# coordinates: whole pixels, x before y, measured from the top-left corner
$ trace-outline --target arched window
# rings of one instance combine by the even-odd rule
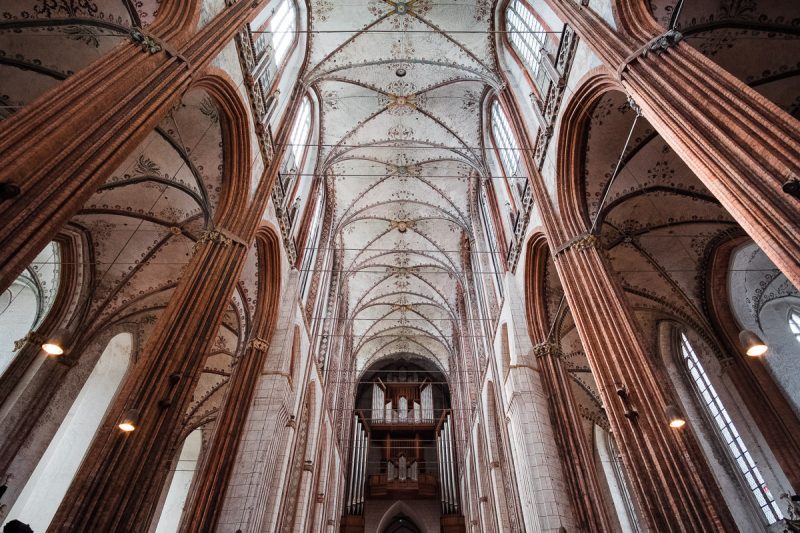
[[[324,210],[325,200],[325,187],[320,185],[319,190],[316,196],[314,210],[308,228],[308,233],[312,237],[303,244],[304,250],[300,251],[302,255],[302,262],[300,274],[300,287],[302,300],[305,301],[310,284],[309,282],[313,275],[314,262],[319,252],[320,240],[322,232],[322,218]]]
[[[486,235],[486,239],[489,246],[488,252],[491,258],[494,274],[495,288],[502,299],[503,291],[502,279],[503,271],[500,264],[500,253],[494,230],[494,226],[491,221],[488,206],[488,199],[486,195],[485,188],[481,187],[478,203],[479,203],[481,221]]]
[[[253,42],[257,66],[255,70],[255,74],[263,90],[268,93],[277,72],[282,66],[290,49],[296,33],[296,15],[294,3],[290,0],[281,0],[277,7],[263,10],[250,25],[251,32],[255,33]]]
[[[290,222],[294,220],[293,214],[299,212],[298,198],[294,198],[293,184],[297,181],[296,179],[302,171],[303,162],[307,151],[311,130],[311,100],[306,96],[302,100],[289,137],[289,145],[282,166],[282,181],[285,197],[284,204],[290,215]]]
[[[727,450],[768,523],[772,524],[783,518],[782,514],[766,483],[741,437],[729,414],[710,381],[694,349],[684,332],[680,332],[680,352],[692,381],[695,390],[708,414],[713,420],[719,435],[726,445]]]
[[[594,427],[595,444],[601,468],[610,492],[611,500],[621,530],[628,532],[641,532],[632,497],[629,492],[620,455],[610,433],[598,426]]]
[[[190,433],[184,441],[158,522],[155,533],[172,533],[178,530],[183,511],[198,464],[202,448],[202,429],[196,429]]]
[[[55,435],[7,516],[8,520],[16,519],[29,524],[34,531],[43,531],[47,529],[86,453],[110,403],[113,399],[129,365],[133,344],[132,336],[128,333],[120,333],[110,340],[60,425]]]
[[[519,146],[505,112],[499,102],[496,99],[492,105],[492,141],[499,157],[501,166],[506,180],[506,187],[502,187],[508,200],[509,208],[513,206],[509,211],[511,226],[511,232],[513,233],[517,218],[512,215],[517,212],[522,204],[522,198],[525,194],[525,187],[528,181],[523,170]],[[512,187],[515,191],[511,191]]]
[[[512,0],[509,4],[506,11],[506,29],[509,41],[525,65],[541,92],[545,93],[546,81],[546,72],[542,64],[548,41],[545,29],[526,4],[519,0]]]
[[[790,311],[788,319],[789,327],[790,330],[794,336],[798,343],[800,343],[800,311],[799,311],[793,307]]]
[[[28,333],[35,330],[46,317],[54,301],[58,291],[60,276],[60,262],[58,245],[53,242],[48,245],[34,260],[31,264],[0,296],[0,375],[10,365],[19,346],[15,342],[26,337]]]

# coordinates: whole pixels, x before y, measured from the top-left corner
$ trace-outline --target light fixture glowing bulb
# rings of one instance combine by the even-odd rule
[[[756,357],[764,355],[768,351],[768,347],[760,337],[754,332],[750,330],[742,330],[739,334],[739,339],[742,346],[748,356]]]
[[[118,425],[119,429],[125,432],[131,432],[137,429],[139,424],[139,420],[140,414],[138,410],[134,409],[130,409],[123,415],[122,419]]]
[[[42,344],[42,348],[47,354],[52,355],[63,355],[64,351],[60,345],[48,341]]]
[[[42,350],[46,352],[48,355],[55,356],[59,356],[65,354],[65,348],[67,345],[67,337],[65,331],[59,331],[45,339],[41,346]]]
[[[668,405],[666,408],[666,412],[670,428],[677,429],[683,427],[686,423],[686,421],[678,409],[673,405]]]

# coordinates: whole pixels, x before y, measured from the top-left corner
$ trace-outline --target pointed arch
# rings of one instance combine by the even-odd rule
[[[588,210],[585,202],[582,172],[586,150],[586,133],[595,104],[607,93],[613,91],[623,91],[622,87],[605,68],[599,67],[589,72],[578,85],[572,97],[564,108],[562,115],[557,147],[557,196],[559,208],[569,237],[586,233],[591,226]]]
[[[249,205],[250,192],[251,154],[249,113],[235,84],[226,73],[215,69],[210,69],[209,73],[196,82],[195,87],[203,89],[213,98],[218,108],[220,126],[222,134],[223,155],[222,190],[215,216],[215,224],[235,233],[241,232],[245,210],[243,206]]]
[[[221,513],[229,480],[235,463],[230,459],[236,457],[251,407],[254,392],[266,360],[270,343],[277,323],[281,284],[281,264],[280,239],[273,229],[265,225],[257,230],[254,244],[258,267],[258,279],[253,333],[247,350],[236,367],[228,385],[228,392],[216,421],[211,439],[197,478],[193,483],[192,490],[183,514],[182,531],[215,531]]]

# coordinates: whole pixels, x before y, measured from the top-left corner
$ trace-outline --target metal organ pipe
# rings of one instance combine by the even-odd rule
[[[436,439],[438,460],[440,492],[442,507],[442,513],[447,515],[446,500],[444,474],[444,461],[443,444],[441,436],[441,429]]]
[[[455,503],[452,484],[453,483],[452,470],[452,456],[450,432],[450,424],[449,415],[445,418],[444,428],[443,426],[444,434],[445,463],[445,467],[447,482],[448,506],[448,513],[452,513]]]
[[[357,452],[357,462],[355,494],[355,506],[356,514],[360,514],[361,505],[361,493],[363,470],[363,430],[359,425],[359,429],[356,448]]]
[[[347,501],[348,513],[352,513],[355,499],[355,473],[357,461],[357,444],[356,439],[358,432],[359,425],[357,416],[356,415],[353,424],[353,431],[351,440],[352,450],[353,450],[349,472],[348,481],[348,499]]]

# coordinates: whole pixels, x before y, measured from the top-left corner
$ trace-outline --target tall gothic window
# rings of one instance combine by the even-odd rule
[[[491,219],[488,208],[488,199],[484,188],[481,188],[479,200],[480,214],[489,247],[489,254],[491,258],[494,274],[495,288],[501,298],[503,294],[502,277],[502,271],[499,258],[500,254],[493,225]]]
[[[547,44],[547,35],[544,28],[525,3],[519,0],[513,0],[508,6],[506,13],[506,27],[509,41],[525,65],[534,80],[541,91],[545,73],[542,63],[544,57],[543,52]]]
[[[194,429],[186,438],[181,449],[169,487],[156,528],[155,533],[172,533],[178,531],[180,522],[202,451],[202,429]]]
[[[783,517],[780,510],[753,459],[730,416],[709,379],[695,351],[685,334],[680,332],[680,348],[682,357],[693,383],[694,387],[708,414],[713,420],[719,435],[724,442],[730,455],[768,523],[772,524]]]
[[[322,218],[324,210],[325,200],[325,190],[324,186],[320,186],[319,191],[316,196],[314,210],[308,229],[310,237],[304,245],[305,249],[301,251],[303,260],[300,273],[301,293],[304,302],[308,294],[309,282],[313,275],[314,261],[319,252],[320,240],[322,232]]]
[[[800,311],[794,308],[792,308],[789,314],[788,322],[790,330],[794,336],[798,343],[800,343]]]
[[[296,34],[296,16],[294,4],[291,0],[282,0],[276,8],[262,11],[250,25],[254,33],[254,49],[258,66],[256,70],[256,75],[264,91],[268,92],[276,74],[283,64]]]
[[[0,375],[10,365],[15,356],[15,341],[23,339],[30,331],[34,331],[46,317],[57,295],[60,277],[60,262],[58,245],[53,242],[48,245],[33,261],[23,273],[0,296]]]
[[[289,145],[282,166],[282,181],[285,197],[284,204],[290,218],[290,222],[294,222],[300,210],[301,199],[295,195],[297,178],[301,174],[303,163],[308,147],[311,130],[311,100],[306,96],[302,100],[289,137]]]
[[[505,190],[508,197],[509,203],[513,203],[515,212],[521,203],[527,179],[523,170],[521,162],[520,149],[513,132],[506,114],[496,99],[492,106],[491,114],[492,138],[500,160],[501,166],[507,182],[514,186],[516,193]],[[512,226],[516,222],[512,220]]]
[[[6,518],[10,520],[16,519],[29,524],[34,531],[46,531],[82,461],[129,366],[133,343],[133,338],[130,333],[119,333],[109,341],[45,451]]]

